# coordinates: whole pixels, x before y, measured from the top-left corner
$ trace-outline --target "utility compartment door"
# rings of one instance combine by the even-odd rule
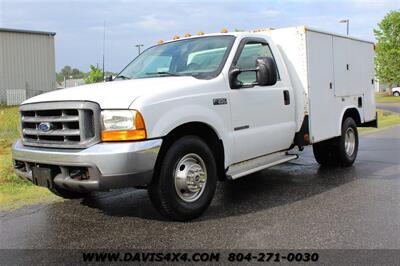
[[[369,79],[363,75],[364,63],[364,58],[367,56],[364,52],[363,46],[365,46],[365,43],[337,36],[333,36],[334,73],[334,86],[335,96],[341,97],[346,96],[354,96],[363,94],[365,87],[365,81]]]
[[[348,39],[337,37],[333,37],[333,50],[334,58],[333,56],[334,74],[334,92],[335,96],[344,96],[351,86],[350,82],[351,83],[349,71],[349,65],[348,58],[349,60],[348,51]]]
[[[331,35],[311,31],[307,31],[307,45],[309,81],[308,87],[309,91],[309,119],[310,139],[312,143],[331,138],[336,135],[337,122],[335,116],[335,99],[334,95],[333,48],[333,40]]]

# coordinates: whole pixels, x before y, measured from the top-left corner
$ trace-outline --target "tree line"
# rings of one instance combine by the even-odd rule
[[[376,47],[375,67],[376,75],[380,82],[388,84],[390,94],[392,94],[392,87],[400,83],[400,11],[397,10],[388,12],[374,31],[375,36],[377,40]]]
[[[56,80],[58,84],[61,84],[64,80],[65,79],[82,79],[84,80],[86,84],[100,82],[104,81],[103,80],[103,73],[102,69],[96,66],[90,64],[90,68],[88,72],[84,72],[76,68],[72,68],[71,66],[67,65],[60,70],[60,71],[56,73]],[[105,77],[111,75],[115,77],[116,73],[108,71],[107,70],[104,74]]]

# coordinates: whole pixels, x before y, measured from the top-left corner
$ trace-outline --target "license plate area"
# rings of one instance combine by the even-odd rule
[[[53,172],[51,168],[42,167],[38,167],[36,166],[32,168],[32,175],[33,183],[39,186],[50,188],[53,188]]]

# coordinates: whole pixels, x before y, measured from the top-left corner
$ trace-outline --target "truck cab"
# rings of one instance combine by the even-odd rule
[[[333,50],[332,43],[334,35],[306,29],[302,26],[279,31],[239,32],[194,36],[162,43],[149,48],[136,58],[110,82],[87,85],[53,92],[34,97],[21,104],[21,138],[13,146],[14,165],[18,175],[28,179],[37,185],[48,187],[54,193],[66,198],[87,197],[92,191],[107,190],[128,187],[146,187],[153,205],[165,216],[174,220],[184,221],[196,218],[207,209],[215,193],[217,181],[231,180],[298,158],[298,152],[291,151],[296,147],[301,151],[305,145],[313,144],[314,154],[319,164],[352,165],[357,156],[358,142],[357,126],[375,126],[376,122],[373,89],[369,84],[373,71],[372,61],[350,73],[345,73],[354,80],[353,85],[339,96],[335,95],[335,87],[344,77],[333,77],[333,59],[319,62],[316,58],[329,57]],[[373,52],[371,43],[351,39],[362,49],[369,60]]]

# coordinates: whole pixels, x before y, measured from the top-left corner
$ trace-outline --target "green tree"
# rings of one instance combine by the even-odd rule
[[[71,66],[65,65],[67,66],[65,66],[61,69],[60,74],[64,77],[70,78],[68,77],[72,76],[72,70]]]
[[[84,73],[79,70],[80,69],[74,68],[73,68],[71,73],[73,78],[75,79],[79,79],[84,77]]]
[[[391,11],[385,15],[385,16],[379,24],[377,29],[374,29],[374,33],[377,40],[376,48],[375,67],[376,72],[376,76],[381,83],[387,83],[389,86],[389,93],[392,94],[392,90],[393,84],[397,84],[400,83],[400,11]]]
[[[84,77],[85,75],[85,73],[76,68],[72,68],[71,66],[66,65],[61,69],[59,73],[56,73],[56,78],[57,82],[61,84],[64,80],[64,76],[67,79],[80,79]]]
[[[90,65],[90,70],[86,77],[85,78],[85,82],[86,84],[93,83],[102,82],[103,80],[103,74],[102,69],[97,67],[93,65]]]

